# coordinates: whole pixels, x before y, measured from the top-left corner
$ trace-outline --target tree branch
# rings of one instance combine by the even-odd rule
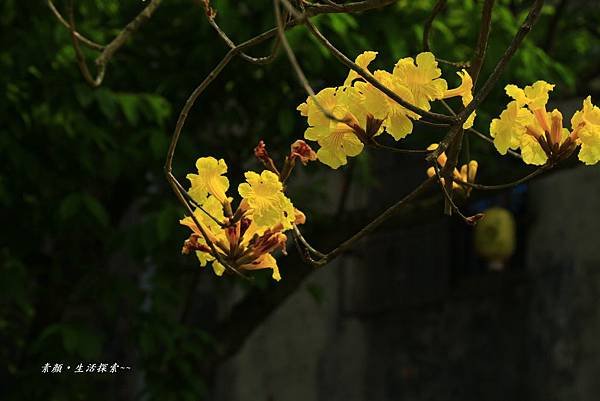
[[[62,25],[74,33],[78,40],[83,44],[94,50],[101,51],[105,48],[105,46],[97,43],[87,38],[76,31],[71,26],[64,18],[60,13],[51,0],[47,0],[47,4],[52,12]]]
[[[498,62],[493,71],[479,91],[475,94],[474,98],[458,115],[459,121],[464,122],[468,117],[481,103],[488,96],[492,89],[498,81],[512,57],[521,44],[524,39],[531,30],[539,16],[544,0],[535,0],[528,15],[508,47]]]
[[[366,70],[362,68],[352,61],[332,44],[329,41],[309,20],[305,18],[304,23],[319,42],[329,49],[332,54],[343,64],[350,69],[355,71],[363,78],[396,102],[407,109],[412,111],[423,117],[425,117],[436,122],[452,123],[455,122],[455,118],[447,115],[430,112],[415,106],[403,99],[376,79]]]
[[[484,61],[491,29],[491,22],[494,0],[485,0],[482,11],[481,23],[475,51],[469,70],[469,74],[473,81],[473,86],[475,87],[478,77]]]
[[[122,47],[132,34],[138,30],[143,23],[151,17],[160,4],[162,0],[151,0],[149,4],[129,23],[125,26],[111,42],[103,48],[101,53],[95,61],[97,69],[96,77],[93,77],[88,67],[78,42],[83,38],[76,31],[74,19],[73,0],[70,0],[69,7],[69,24],[64,24],[70,30],[78,65],[84,78],[89,85],[93,87],[100,86],[104,78],[107,64],[117,51]],[[51,2],[48,3],[52,11],[56,10],[55,14],[61,20],[60,15]]]

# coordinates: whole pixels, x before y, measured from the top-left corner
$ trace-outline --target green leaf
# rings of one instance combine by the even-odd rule
[[[82,201],[86,208],[92,215],[99,224],[103,227],[107,227],[109,224],[109,216],[104,207],[96,198],[92,196],[87,194],[82,194]]]
[[[61,201],[59,208],[59,217],[63,220],[67,220],[75,215],[78,211],[81,206],[81,199],[79,193],[71,193]]]
[[[109,90],[105,88],[100,88],[95,91],[95,97],[99,107],[101,111],[107,119],[111,120],[115,120],[117,111],[117,105],[115,101],[113,93]]]
[[[164,242],[170,235],[172,235],[175,229],[175,223],[177,220],[177,218],[173,212],[173,209],[169,207],[165,207],[159,212],[157,220],[157,232],[158,238],[160,242]]]
[[[119,94],[118,99],[121,109],[127,120],[129,124],[133,126],[137,126],[139,120],[139,116],[140,100],[138,96],[130,94]]]

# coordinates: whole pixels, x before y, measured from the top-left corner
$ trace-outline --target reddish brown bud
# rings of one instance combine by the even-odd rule
[[[486,216],[484,215],[486,214],[480,213],[477,214],[466,218],[467,223],[470,225],[475,225]]]
[[[254,149],[254,154],[257,159],[265,166],[265,168],[273,172],[279,176],[279,172],[275,166],[274,162],[270,157],[266,148],[266,145],[263,140],[260,140],[258,144]]]
[[[210,0],[201,0],[201,2],[204,8],[206,15],[209,19],[213,19],[215,18],[217,13],[216,12],[210,5]]]
[[[182,254],[186,255],[194,251],[200,251],[210,253],[210,249],[207,245],[198,243],[199,235],[193,232],[188,239],[184,241],[184,244],[182,248]]]
[[[317,159],[317,155],[307,143],[302,140],[296,140],[291,146],[291,150],[289,158],[291,160],[298,157],[302,164],[305,165],[310,161],[314,161]]]

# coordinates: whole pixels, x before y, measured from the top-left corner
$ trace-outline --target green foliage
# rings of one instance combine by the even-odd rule
[[[212,295],[194,297],[193,324],[183,324],[179,318],[187,299],[188,284],[198,267],[192,259],[177,256],[187,232],[176,223],[183,213],[164,180],[162,168],[169,139],[179,111],[188,95],[225,53],[227,49],[205,21],[203,10],[194,2],[180,0],[166,1],[147,24],[120,50],[108,66],[104,85],[96,90],[86,86],[78,70],[68,31],[54,18],[43,2],[4,1],[0,6],[0,86],[5,94],[0,99],[0,204],[4,229],[0,249],[0,359],[4,362],[0,377],[3,399],[95,400],[131,398],[122,388],[152,400],[193,400],[210,392],[210,361],[219,340],[210,338],[218,305],[214,295],[226,290],[210,273],[200,275]],[[282,54],[272,66],[253,66],[234,60],[193,107],[176,155],[174,169],[179,178],[192,168],[196,157],[213,155],[227,159],[233,181],[239,181],[243,165],[259,168],[252,159],[252,147],[264,138],[273,157],[282,157],[305,128],[294,108],[307,97]],[[554,8],[547,6],[539,26],[517,54],[501,84],[479,114],[479,125],[485,132],[490,116],[499,113],[503,84],[509,81],[524,84],[538,78],[557,83],[560,94],[579,93],[599,51],[592,31],[581,27],[597,26],[597,15],[572,9],[557,23],[561,31],[547,51],[534,45],[545,42]],[[332,41],[352,58],[367,48],[379,51],[378,68],[391,66],[399,58],[420,52],[423,24],[435,1],[400,1],[392,7],[359,15],[326,15],[314,19]],[[433,25],[432,51],[448,60],[470,59],[478,27],[465,21],[477,21],[480,2],[452,0]],[[97,0],[77,3],[77,29],[95,41],[106,43],[144,7],[141,1]],[[213,2],[219,23],[236,43],[273,26],[271,3],[222,0]],[[316,90],[341,82],[347,72],[299,26],[288,33],[290,41]],[[491,44],[481,77],[487,76],[522,20],[528,2],[500,1],[495,10]],[[67,374],[47,378],[39,373],[43,363],[96,363],[106,361],[132,365],[132,373],[109,379],[98,374],[77,378]],[[365,186],[374,179],[370,168],[373,157],[358,158],[356,175]],[[299,193],[306,205],[323,201],[321,196],[304,187]],[[249,51],[253,55],[268,54],[270,42]],[[93,71],[95,52],[85,49],[88,64]],[[433,141],[430,135],[425,141],[410,137],[407,146]],[[308,289],[318,302],[324,295],[318,288]],[[256,280],[260,285],[271,286],[268,274]],[[484,144],[471,150],[491,155]],[[63,12],[66,2],[56,1]]]

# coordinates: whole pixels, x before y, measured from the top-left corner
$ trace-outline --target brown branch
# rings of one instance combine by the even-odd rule
[[[317,98],[314,90],[310,84],[298,62],[296,57],[285,35],[285,29],[284,24],[279,6],[279,2],[281,1],[292,15],[297,16],[301,14],[296,10],[287,2],[285,0],[273,0],[274,12],[277,25],[277,31],[281,42],[288,58],[301,85],[320,111],[329,119],[339,122],[345,122],[345,120],[337,118],[328,110],[323,107]]]
[[[423,44],[423,49],[428,52],[431,51],[430,42],[430,35],[433,27],[433,23],[438,14],[445,8],[447,1],[445,0],[438,0],[434,6],[428,18],[425,23],[424,28],[422,40]],[[458,68],[466,68],[470,66],[470,62],[456,62],[443,59],[436,57],[436,61],[440,63],[452,66]]]
[[[433,25],[433,23],[438,14],[443,10],[446,5],[447,1],[445,0],[437,0],[431,12],[424,25],[423,35],[422,40],[422,44],[424,51],[430,51],[431,47],[430,46],[430,35]]]
[[[550,169],[550,166],[544,166],[535,170],[531,173],[524,177],[515,181],[503,184],[493,185],[485,185],[467,182],[457,178],[453,177],[452,180],[460,184],[474,189],[483,190],[500,190],[510,188],[526,182],[537,176]]]
[[[452,189],[452,180],[442,179],[438,165],[436,160],[432,165],[434,169],[437,180],[442,190],[444,196],[445,202],[460,218],[468,224],[472,224],[471,220],[461,212],[459,208],[453,200],[451,193]],[[450,189],[448,189],[448,184],[450,184]],[[449,215],[452,213],[445,213]]]
[[[469,70],[469,74],[473,81],[473,86],[475,86],[484,61],[490,34],[492,13],[494,4],[494,0],[485,0],[482,11],[481,23],[475,51]]]
[[[535,0],[525,20],[519,29],[508,47],[496,65],[493,71],[479,91],[475,94],[474,98],[458,115],[459,121],[464,122],[468,117],[481,103],[488,96],[492,89],[498,81],[512,57],[534,25],[539,16],[544,0]]]
[[[464,131],[461,126],[457,126],[452,129],[455,133],[450,132],[448,136],[452,136],[452,140],[449,143],[446,154],[447,155],[447,159],[446,163],[442,169],[442,175],[445,179],[445,185],[446,199],[444,211],[445,215],[451,215],[453,210],[457,210],[451,197],[453,196],[451,179],[454,171],[458,163],[458,159],[462,146],[462,142],[464,134]],[[437,159],[433,164],[437,167]],[[462,214],[458,213],[462,216]]]
[[[279,48],[281,43],[279,37],[277,37],[270,54],[264,57],[253,57],[243,52],[240,52],[240,57],[246,61],[258,65],[265,65],[271,63],[276,57]],[[236,45],[220,27],[216,22],[214,17],[208,16],[207,17],[210,25],[214,28],[217,33],[226,44],[232,49],[236,47]]]
[[[397,103],[407,109],[416,113],[421,116],[437,122],[454,123],[456,118],[442,114],[430,112],[422,109],[406,101],[376,79],[366,70],[359,66],[351,60],[339,50],[311,23],[309,19],[305,18],[304,23],[319,42],[329,49],[330,53],[335,57],[343,64],[350,69],[355,71],[363,78],[385,94]]]
[[[398,0],[363,0],[365,1],[350,2],[352,3],[333,5],[335,4],[329,4],[305,3],[306,13],[308,17],[320,14],[333,13],[352,13],[366,11],[378,8],[381,8],[396,2]]]
[[[151,0],[149,4],[130,22],[125,26],[109,44],[104,47],[101,53],[95,61],[97,73],[94,78],[88,67],[81,49],[79,45],[80,37],[76,31],[74,19],[73,0],[70,0],[69,7],[69,23],[65,25],[70,29],[74,49],[76,53],[77,62],[83,76],[86,81],[90,86],[95,87],[100,86],[104,78],[107,64],[118,50],[122,47],[132,34],[138,30],[143,23],[151,17],[160,4],[162,0]]]
[[[105,48],[105,46],[97,43],[87,38],[78,32],[73,30],[71,26],[64,18],[58,10],[52,1],[53,0],[47,0],[47,4],[50,9],[55,16],[61,24],[71,31],[72,30],[77,39],[83,44],[90,48],[94,50],[101,51]]]
[[[305,262],[298,258],[292,259],[290,254],[286,263],[285,279],[266,290],[254,287],[233,309],[230,315],[218,324],[211,332],[215,338],[219,340],[218,354],[213,356],[215,358],[214,362],[219,362],[237,353],[241,349],[252,332],[275,310],[292,294],[300,287],[305,279],[319,270],[306,266]],[[395,230],[399,227],[407,228],[416,225],[421,225],[425,222],[439,220],[439,213],[435,213],[439,206],[439,199],[437,195],[428,197],[418,202],[412,202],[401,209],[397,215],[387,221],[380,229],[388,228]],[[333,246],[343,239],[344,232],[338,228],[334,220],[320,222],[314,228],[315,238],[325,247]],[[342,226],[351,231],[365,225],[365,216],[361,213],[354,213],[350,218],[344,221]]]
[[[430,151],[426,149],[405,149],[397,148],[379,143],[375,138],[371,138],[371,143],[370,145],[375,148],[390,151],[395,153],[408,154],[422,154],[427,153]]]
[[[207,244],[216,260],[223,265],[225,269],[232,272],[242,278],[248,280],[252,280],[246,276],[222,258],[221,254],[216,249],[215,245],[204,228],[197,219],[190,205],[187,201],[181,190],[182,186],[170,172],[167,176],[167,180],[178,198],[186,210],[186,213],[191,217],[206,243]]]
[[[493,139],[489,137],[477,130],[473,128],[470,128],[466,131],[473,134],[493,145],[494,143]],[[508,154],[518,159],[522,160],[522,156],[518,153],[512,150],[508,149],[507,154]]]
[[[564,17],[565,11],[567,6],[568,0],[560,0],[558,4],[555,9],[554,13],[548,24],[546,32],[546,37],[542,48],[547,54],[551,53],[555,43],[556,37],[557,32],[559,32],[557,28],[559,24],[561,18]]]
[[[312,263],[316,267],[324,266],[349,249],[357,242],[374,231],[409,203],[426,191],[434,181],[433,177],[430,177],[419,185],[410,193],[398,201],[365,226],[354,235],[339,245],[331,251]],[[313,247],[309,248],[317,252]],[[305,241],[308,248],[308,242]]]
[[[172,162],[175,150],[183,128],[187,119],[189,112],[198,98],[204,91],[214,80],[233,58],[235,55],[244,50],[259,44],[272,37],[276,32],[278,28],[272,28],[240,44],[229,51],[217,65],[194,90],[187,99],[184,106],[180,112],[172,138],[168,150],[164,169],[167,175],[172,172]]]

